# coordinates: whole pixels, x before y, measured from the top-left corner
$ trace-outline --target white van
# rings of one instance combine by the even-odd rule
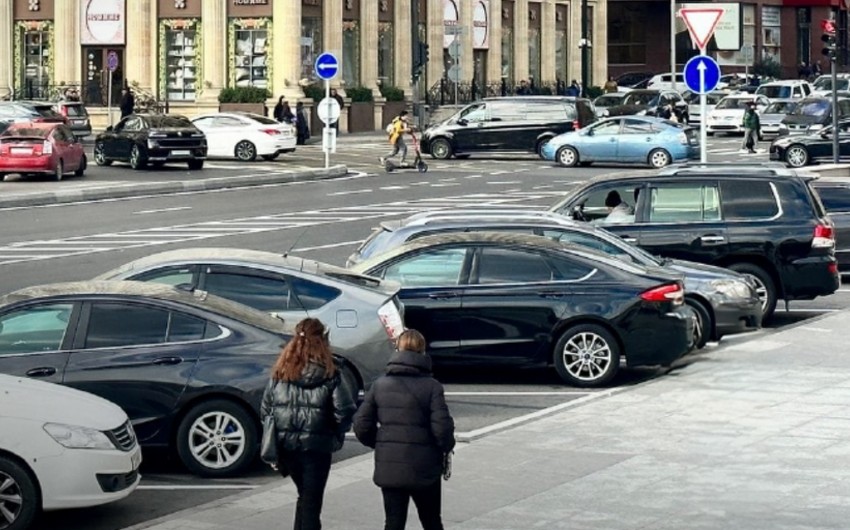
[[[811,84],[803,80],[782,80],[765,83],[759,86],[755,93],[758,95],[762,95],[770,99],[799,99],[810,96],[813,91]]]
[[[655,75],[649,81],[647,85],[647,89],[668,90],[673,90],[673,85],[671,75],[668,71],[668,73]],[[683,73],[677,73],[675,78],[676,84],[675,91],[684,92],[687,88],[684,79]]]

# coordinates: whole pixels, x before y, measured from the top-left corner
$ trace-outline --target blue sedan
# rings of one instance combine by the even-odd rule
[[[601,120],[583,129],[562,134],[551,139],[542,148],[541,155],[545,160],[554,161],[565,167],[572,167],[578,165],[588,165],[595,162],[618,163],[635,163],[646,164],[654,168],[661,168],[675,162],[699,159],[700,152],[698,136],[696,129],[661,118],[637,116],[622,116]]]

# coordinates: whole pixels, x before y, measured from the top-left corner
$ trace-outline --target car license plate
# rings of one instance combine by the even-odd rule
[[[75,120],[71,120],[73,124],[85,124],[86,120],[84,119],[73,119]]]
[[[12,155],[31,155],[32,153],[32,149],[30,148],[16,148],[12,147],[10,151]]]
[[[138,469],[141,463],[142,457],[141,451],[137,451],[131,455],[131,460],[132,470],[134,470]]]
[[[189,156],[191,151],[187,150],[175,150],[171,152],[172,157],[173,156]]]

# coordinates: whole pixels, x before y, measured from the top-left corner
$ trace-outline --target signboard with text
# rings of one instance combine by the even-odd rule
[[[126,25],[126,9],[125,0],[83,0],[80,4],[80,43],[84,45],[125,45]]]

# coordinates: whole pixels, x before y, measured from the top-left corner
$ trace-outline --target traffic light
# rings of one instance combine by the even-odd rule
[[[423,73],[426,66],[429,60],[429,44],[419,41],[414,42],[412,69],[412,73],[413,81],[416,82]]]
[[[824,33],[820,39],[826,44],[822,51],[823,55],[829,58],[830,61],[835,61],[837,57],[837,42],[834,22],[831,20],[823,20],[821,26],[824,31]]]

